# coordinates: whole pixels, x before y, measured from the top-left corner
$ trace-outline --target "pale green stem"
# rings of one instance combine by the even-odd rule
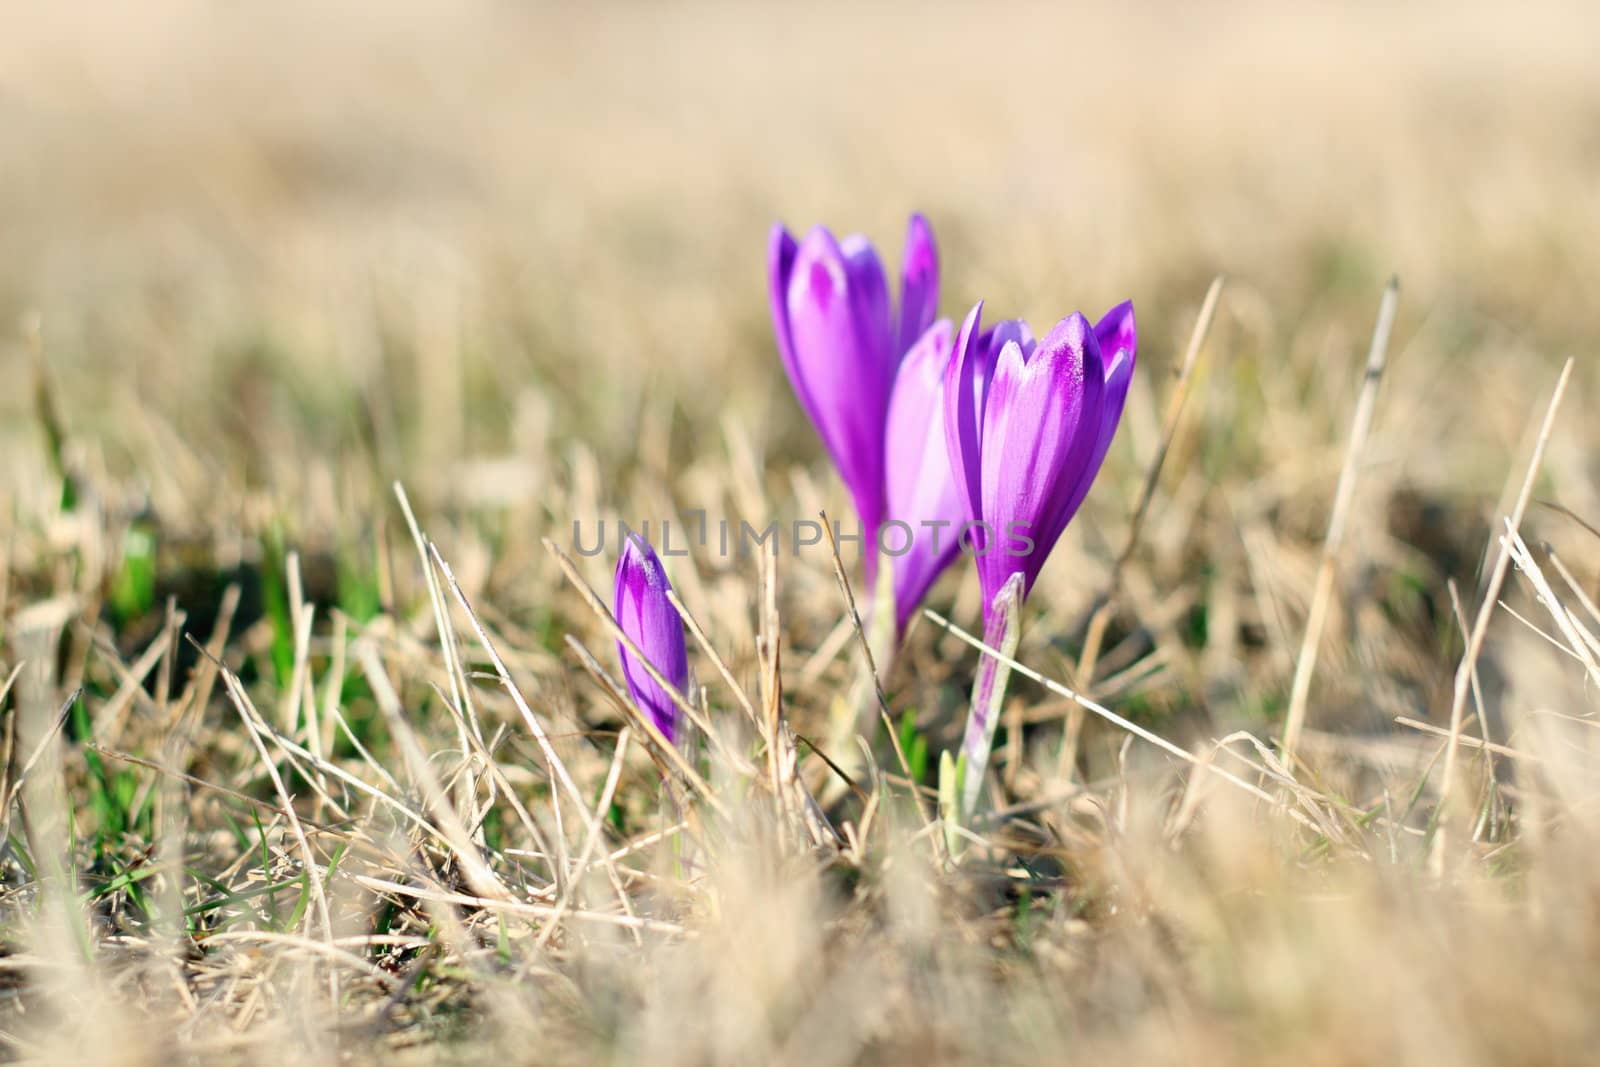
[[[691,856],[688,835],[672,834],[666,852],[669,874],[674,880],[681,881],[686,877]],[[684,813],[677,794],[669,779],[663,777],[659,804],[662,829],[678,824],[684,819]],[[679,725],[677,743],[690,766],[699,769],[700,736],[693,723],[683,720]]]
[[[853,737],[859,733],[870,739],[876,735],[879,719],[878,688],[871,669],[862,655],[857,677],[844,699],[836,698],[830,718],[828,750],[831,758],[847,772],[854,773],[861,761],[860,751]],[[880,557],[877,579],[870,600],[862,598],[857,603],[864,635],[879,682],[887,681],[897,648],[893,586],[893,560]],[[830,785],[824,787],[824,794],[833,792],[843,784],[830,776]]]
[[[863,619],[868,645],[880,684],[887,683],[897,649],[896,614],[894,594],[893,559],[881,556],[872,601]],[[877,716],[875,695],[872,701],[873,719]]]
[[[971,708],[961,749],[965,762],[961,807],[964,816],[969,818],[977,806],[1011,670],[1007,663],[986,653],[981,658],[972,693]],[[1011,576],[995,597],[985,624],[984,644],[1001,652],[1006,659],[1014,658],[1019,642],[1024,580],[1019,572]]]

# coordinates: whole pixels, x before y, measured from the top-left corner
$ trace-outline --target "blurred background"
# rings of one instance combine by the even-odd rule
[[[1130,587],[1144,638],[1124,650],[1122,666],[1165,644],[1185,692],[1278,693],[1286,683],[1382,284],[1398,273],[1404,293],[1332,631],[1348,659],[1403,681],[1400,705],[1430,707],[1453,662],[1443,579],[1475,580],[1494,506],[1523,461],[1531,422],[1565,356],[1586,357],[1600,333],[1590,296],[1600,277],[1600,86],[1592,12],[1583,5],[1271,5],[561,5],[405,3],[376,5],[156,3],[84,16],[72,6],[12,13],[0,42],[0,374],[0,466],[18,530],[48,530],[63,471],[95,496],[113,531],[104,553],[114,574],[118,523],[154,528],[160,548],[199,570],[231,568],[268,532],[314,556],[373,559],[372,540],[395,532],[390,482],[402,479],[426,513],[471,518],[472,544],[453,546],[469,587],[493,586],[513,617],[535,620],[550,587],[537,537],[564,534],[572,518],[709,507],[750,485],[784,518],[845,509],[840,490],[778,367],[767,315],[763,248],[772,221],[865,231],[895,263],[908,211],[931,216],[946,268],[941,312],[958,318],[974,300],[1040,325],[1132,297],[1140,317],[1143,366],[1124,433],[1037,600],[1069,637],[1122,535],[1184,342],[1212,277],[1228,284]],[[1591,453],[1580,419],[1596,388],[1583,362],[1541,486],[1575,513],[1600,518]],[[797,595],[832,587],[821,555],[788,579]],[[1569,520],[1539,513],[1546,536],[1591,539]],[[731,612],[747,603],[747,574],[723,591]],[[1230,721],[1270,704],[1231,702]]]

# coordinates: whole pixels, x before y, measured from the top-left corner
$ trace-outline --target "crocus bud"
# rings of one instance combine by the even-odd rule
[[[650,545],[637,535],[630,533],[619,558],[615,575],[614,614],[622,630],[662,676],[682,694],[688,689],[688,664],[682,620],[666,596],[671,587],[660,562]],[[636,657],[619,641],[618,646],[624,677],[633,700],[650,716],[667,740],[677,742],[679,711],[671,696],[647,672]]]
[[[1114,307],[1095,327],[1077,312],[1063,320],[1037,345],[1023,323],[1003,323],[988,332],[980,331],[981,303],[971,310],[954,344],[945,375],[945,426],[950,460],[969,520],[978,524],[974,539],[986,618],[996,595],[1011,575],[1022,574],[1027,593],[1049,554],[1080,506],[1100,468],[1121,417],[1136,356],[1137,338],[1131,302]]]
[[[854,235],[839,243],[828,230],[817,226],[798,243],[780,223],[772,229],[768,261],[771,308],[778,349],[794,392],[829,452],[853,500],[864,530],[874,540],[886,513],[885,430],[890,395],[903,354],[933,324],[940,280],[937,253],[930,227],[921,215],[911,216],[902,267],[902,290],[898,318],[892,314],[886,274],[876,252],[864,236]],[[869,589],[876,576],[876,554],[869,549],[864,556]]]

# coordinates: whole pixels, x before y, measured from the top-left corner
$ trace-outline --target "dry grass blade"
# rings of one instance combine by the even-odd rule
[[[778,623],[776,560],[763,553],[757,556],[757,585],[759,609],[757,631],[758,678],[762,707],[758,726],[765,741],[768,781],[780,837],[786,837],[788,831],[787,798],[783,788],[782,764],[784,755],[778,744],[782,714],[783,682],[780,669],[782,646]]]
[[[1212,280],[1195,321],[1165,412],[1158,446],[1147,469],[1121,549],[1114,561],[1104,590],[1089,624],[1077,666],[1076,677],[1084,687],[1090,687],[1106,632],[1120,587],[1123,570],[1134,553],[1182,415],[1192,377],[1210,332],[1224,284],[1224,278],[1219,275]]]
[[[1492,569],[1455,678],[1448,735],[1453,741],[1460,740],[1461,724],[1467,697],[1493,612],[1511,560],[1509,541],[1501,538],[1501,546]],[[1538,475],[1575,362],[1569,358],[1564,365],[1548,404],[1520,491],[1506,523],[1508,531],[1513,535],[1518,533]],[[1456,773],[1457,743],[1447,745],[1438,807],[1447,812]],[[1441,824],[1441,835],[1447,831]]]
[[[726,817],[728,813],[711,787],[675,744],[663,734],[653,718],[637,705],[621,686],[616,683],[576,636],[568,634],[565,641],[579,657],[580,663],[624,713],[628,715],[650,740],[652,754],[665,774],[665,765],[671,765],[719,815]]]
[[[494,744],[481,741],[474,733],[469,731],[467,736],[473,752],[486,770],[489,782],[500,790],[500,794],[511,807],[518,821],[543,856],[548,860],[553,884],[560,889],[567,875],[555,858],[559,854],[549,846],[546,836],[516,792],[494,755]],[[444,699],[445,707],[454,715],[454,708]]]
[[[251,930],[234,930],[207,934],[203,940],[204,945],[235,942],[268,945],[279,945],[320,956],[348,967],[386,987],[394,987],[395,978],[374,966],[368,961],[332,941],[322,942],[303,937],[269,931]]]
[[[481,909],[492,914],[510,914],[542,919],[556,919],[559,910],[556,906],[476,897],[465,894],[431,890],[358,874],[353,880],[376,892],[415,899]],[[682,935],[687,932],[682,925],[662,920],[568,908],[563,914],[564,918],[672,935]]]
[[[167,654],[172,644],[170,634],[164,630],[145,650],[131,666],[124,667],[112,648],[108,659],[122,678],[117,691],[96,716],[94,732],[97,737],[114,738],[120,733],[125,712],[137,700],[148,703],[154,703],[144,688],[145,680]]]
[[[310,883],[314,908],[327,945],[331,947],[334,937],[331,913],[324,884],[325,874],[321,875],[304,829],[294,809],[293,800],[257,728],[259,718],[238,680],[231,671],[223,669],[221,675],[225,689],[256,749],[262,764],[272,783],[296,843],[306,877]],[[330,1004],[337,1010],[340,993],[337,972],[329,971],[328,978]]]
[[[304,760],[324,774],[335,779],[347,787],[389,808],[416,826],[419,830],[439,840],[446,840],[446,833],[425,815],[398,797],[366,782],[338,765],[311,753],[298,743],[269,730],[265,723],[258,723],[258,728],[281,749],[294,757]],[[385,781],[397,792],[401,791],[399,785],[385,771]]]
[[[1518,532],[1511,529],[1508,523],[1503,540],[1511,555],[1513,564],[1525,575],[1534,587],[1538,600],[1546,608],[1565,642],[1541,633],[1553,645],[1584,665],[1588,677],[1591,682],[1600,682],[1600,662],[1596,659],[1593,636],[1563,603],[1547,579],[1529,547]],[[1531,622],[1524,621],[1532,628],[1537,629]]]
[[[1546,544],[1545,549],[1546,556],[1562,577],[1569,589],[1593,620],[1600,624],[1600,609],[1588,593],[1567,568],[1554,548]]]
[[[600,829],[604,824],[605,814],[612,805],[626,755],[631,734],[626,726],[618,736],[613,758],[595,808],[594,829],[586,835],[574,869],[557,902],[557,913],[547,922],[536,943],[537,948],[544,948],[560,927],[562,917],[569,908],[577,889],[581,885],[589,864],[600,841]],[[626,911],[627,905],[626,894],[618,894]],[[637,941],[638,929],[630,927]]]
[[[238,583],[230,583],[224,590],[211,635],[200,649],[200,660],[185,690],[183,699],[168,729],[172,738],[188,737],[194,720],[209,706],[242,593]],[[185,633],[185,639],[195,645],[193,637]]]
[[[985,644],[981,639],[968,633],[934,610],[925,608],[922,613],[932,621],[970,646],[1004,663],[1018,673],[1038,683],[1054,693],[1078,704],[1088,711],[1135,736],[1148,742],[1191,765],[1207,770],[1286,814],[1308,828],[1320,832],[1321,828],[1308,817],[1265,790],[1240,778],[1208,761],[1202,760],[1182,748],[1030,668],[1018,661]]]
[[[429,551],[429,545],[414,514],[408,497],[401,483],[395,481],[393,488],[418,555],[429,597],[456,720],[459,742],[463,752],[470,751],[469,733],[481,744],[483,736],[471,698],[470,687],[467,683],[455,632]],[[457,803],[464,808],[470,803],[475,790],[470,774],[464,777],[457,795]],[[558,837],[563,835],[559,802],[554,802]]]
[[[413,779],[421,789],[428,808],[438,821],[444,839],[461,865],[468,882],[478,895],[506,899],[510,892],[482,859],[456,809],[451,805],[405,715],[403,708],[373,644],[364,641],[357,644],[357,656],[394,741],[400,748]]]
[[[1475,715],[1481,735],[1481,747],[1485,753],[1485,759],[1489,762],[1485,776],[1485,791],[1492,796],[1495,786],[1491,749],[1489,745],[1486,707],[1478,670],[1474,664],[1470,679],[1470,690],[1476,711]],[[1447,835],[1436,819],[1434,836],[1428,860],[1430,873],[1437,879],[1443,876]],[[1453,619],[1465,647],[1469,639],[1469,627],[1455,582],[1452,578],[1447,584]],[[1454,772],[1454,762],[1451,755],[1463,739],[1460,734],[1461,722],[1453,719],[1452,728],[1446,732],[1445,764]],[[1403,725],[1412,726],[1412,720],[1397,720]],[[1436,812],[1442,812],[1443,808],[1435,808]]]
[[[0,750],[0,800],[6,801],[4,810],[0,812],[0,828],[9,833],[10,804],[13,794],[10,783],[14,772],[13,762],[15,754],[17,714],[6,715],[2,752]],[[25,664],[20,662],[12,667],[0,689],[0,707],[4,707],[13,687]]]
[[[145,768],[197,788],[213,791],[261,811],[287,819],[289,811],[281,806],[218,783],[208,781],[188,773],[142,757],[112,749],[94,742],[87,742],[84,747],[104,757]],[[337,827],[302,818],[303,825],[319,832],[338,832]],[[436,833],[419,814],[416,818],[423,829]]]
[[[739,685],[726,663],[709,640],[697,621],[674,591],[669,589],[665,595],[703,652],[711,661],[743,711],[757,729],[761,729],[761,721],[743,688]]]
[[[301,705],[306,688],[309,663],[311,637],[315,616],[315,606],[306,602],[298,552],[289,552],[285,563],[289,596],[289,616],[294,640],[292,669],[282,708],[282,733],[294,737],[300,728]]]
[[[889,703],[882,687],[870,644],[862,625],[857,605],[842,563],[832,525],[825,511],[820,513],[822,526],[828,537],[835,577],[846,603],[852,625],[864,655],[882,721],[889,737],[902,772],[908,781],[915,781],[911,765],[891,718]],[[931,848],[935,865],[943,865],[946,861],[943,835],[933,829],[938,825],[927,807],[919,790],[912,788],[910,792]]]
[[[467,616],[482,648],[489,657],[499,679],[535,740],[554,779],[576,806],[588,829],[589,815],[585,799],[564,763],[556,753],[547,733],[512,678],[509,671],[450,569],[435,546],[430,545],[432,557],[444,576],[458,605]],[[556,791],[552,790],[551,802],[557,816],[557,846],[564,851],[560,862],[564,868],[570,866],[565,852],[566,845],[559,814],[560,809]]]
[[[57,738],[69,715],[72,707],[80,697],[82,690],[73,691],[63,703],[52,724],[42,734],[26,759],[15,773],[3,797],[5,807],[0,830],[8,830],[14,803],[21,794],[30,774],[49,750]],[[6,691],[24,666],[19,664],[12,672],[6,683]]]
[[[1483,750],[1522,761],[1533,763],[1544,763],[1551,762],[1547,757],[1504,745],[1460,734],[1459,730],[1453,734],[1450,729],[1404,716],[1397,716],[1393,721],[1406,728],[1450,740],[1450,747],[1461,746]],[[1580,765],[1571,764],[1575,769]]]
[[[824,510],[819,513],[823,528],[829,539],[834,574],[849,613],[849,621],[864,655],[870,674],[878,706],[886,721],[890,711],[888,701],[880,680],[877,665],[871,648],[871,644],[866,635],[854,595],[839,554],[837,541],[827,514]]]
[[[1344,537],[1360,466],[1373,419],[1379,386],[1387,363],[1389,341],[1398,302],[1399,281],[1392,278],[1383,294],[1363,377],[1363,385],[1356,406],[1352,427],[1323,545],[1304,636],[1292,682],[1282,741],[1285,762],[1292,765],[1299,736],[1305,725],[1307,702],[1327,612],[1331,600],[1338,556]]]

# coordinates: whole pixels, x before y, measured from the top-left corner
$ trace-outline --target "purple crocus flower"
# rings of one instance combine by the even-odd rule
[[[945,374],[946,432],[949,458],[968,521],[983,524],[972,528],[986,620],[996,594],[1012,574],[1024,575],[1024,595],[1030,590],[1048,555],[1078,509],[1102,463],[1122,414],[1136,355],[1137,337],[1131,301],[1116,306],[1094,327],[1078,312],[1062,320],[1037,345],[1024,322],[1006,321],[985,332],[980,330],[981,301],[968,315],[954,345]]]
[[[614,615],[622,630],[662,676],[682,694],[688,688],[688,662],[682,621],[666,596],[671,587],[660,561],[649,544],[635,534],[629,534],[617,564],[614,587]],[[625,679],[632,698],[651,718],[667,740],[676,742],[680,712],[670,695],[649,674],[619,640],[618,647]]]
[[[910,217],[902,267],[902,289],[897,318],[891,309],[886,275],[878,255],[864,236],[854,235],[839,243],[826,228],[815,227],[798,243],[781,223],[773,227],[769,247],[769,278],[772,315],[779,352],[799,402],[817,430],[851,494],[866,536],[874,538],[886,514],[885,435],[890,395],[903,354],[925,333],[935,317],[939,282],[938,256],[931,229],[920,213]],[[868,588],[876,581],[876,554],[870,546],[864,553]]]

